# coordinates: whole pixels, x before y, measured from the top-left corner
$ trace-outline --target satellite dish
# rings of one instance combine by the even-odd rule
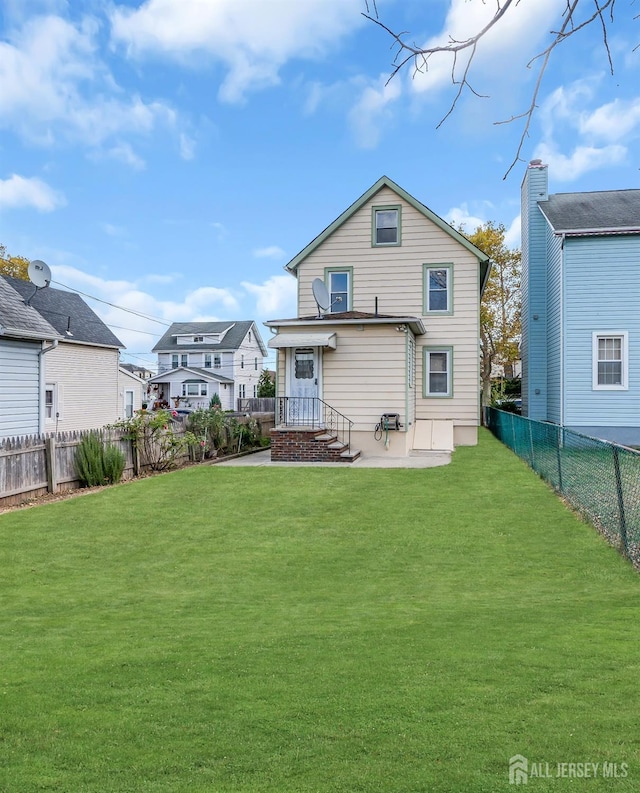
[[[38,260],[32,260],[28,266],[28,276],[32,283],[38,288],[45,288],[49,286],[51,279],[51,272],[49,266],[44,261]]]
[[[320,313],[329,309],[331,305],[331,300],[326,285],[320,278],[315,278],[312,284],[312,291],[318,308],[319,316]]]

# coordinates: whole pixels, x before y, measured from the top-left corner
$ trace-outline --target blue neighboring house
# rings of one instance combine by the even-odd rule
[[[548,194],[548,167],[534,159],[527,168],[522,189],[522,413],[530,418],[560,424],[579,432],[631,446],[640,446],[640,189],[593,192]]]

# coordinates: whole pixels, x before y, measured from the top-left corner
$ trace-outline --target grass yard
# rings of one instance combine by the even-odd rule
[[[516,753],[528,758],[530,791],[640,791],[640,576],[588,526],[577,520],[527,467],[484,431],[478,448],[459,448],[450,466],[435,469],[265,468],[211,466],[191,468],[61,502],[0,515],[0,789],[1,793],[61,792],[272,793],[498,793],[509,790],[508,761]],[[556,763],[599,763],[595,778],[570,778],[571,768]],[[603,763],[617,763],[618,778],[602,778]]]

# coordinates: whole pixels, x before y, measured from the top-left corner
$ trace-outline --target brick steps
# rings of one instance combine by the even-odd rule
[[[323,429],[295,427],[276,427],[271,432],[271,457],[272,461],[289,462],[352,462],[360,456],[360,450],[348,450],[345,443],[341,442],[335,434]]]

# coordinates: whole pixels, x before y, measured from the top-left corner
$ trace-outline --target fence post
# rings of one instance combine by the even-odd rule
[[[628,558],[628,553],[627,532],[623,490],[619,459],[619,451],[616,445],[612,446],[618,503],[620,523],[620,533],[622,544],[623,553]]]
[[[560,493],[564,493],[562,471],[561,448],[561,435],[563,431],[563,428],[559,426],[557,430],[556,437],[557,464],[558,466],[558,485]]]
[[[140,455],[138,445],[136,438],[131,437],[130,440],[132,456],[133,466],[133,472],[135,477],[138,477],[140,474]]]
[[[45,452],[47,475],[47,488],[49,493],[53,493],[57,492],[56,450],[56,445],[55,438],[52,436],[45,439]]]
[[[531,467],[534,471],[536,470],[535,465],[535,459],[534,450],[532,421],[528,420],[529,432],[529,441],[530,453]]]

